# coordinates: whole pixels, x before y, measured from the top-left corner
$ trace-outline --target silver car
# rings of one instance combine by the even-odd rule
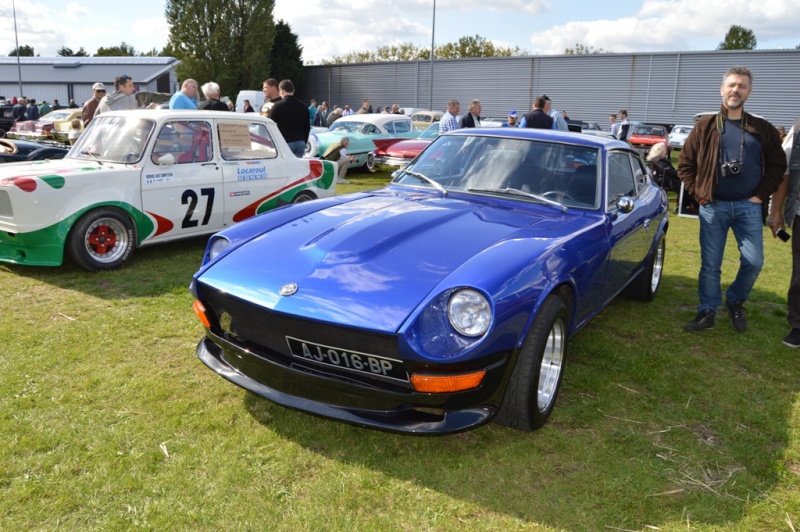
[[[682,149],[686,140],[686,139],[691,132],[694,126],[686,125],[675,125],[668,136],[668,144],[670,149]]]

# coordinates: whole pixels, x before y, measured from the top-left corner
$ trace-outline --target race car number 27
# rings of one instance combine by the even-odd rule
[[[193,218],[198,202],[198,196],[196,190],[188,189],[183,192],[181,199],[181,205],[188,205],[187,211],[182,222],[182,228],[188,228],[197,227],[199,222]],[[215,188],[200,188],[200,194],[206,198],[206,203],[205,212],[200,225],[207,225],[213,211],[213,207],[215,192]]]

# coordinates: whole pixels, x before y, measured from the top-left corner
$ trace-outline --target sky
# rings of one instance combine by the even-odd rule
[[[800,42],[800,12],[796,0],[564,0],[338,0],[275,0],[274,20],[284,20],[298,37],[306,64],[318,64],[333,57],[393,44],[410,43],[420,47],[430,48],[432,26],[436,45],[457,41],[460,37],[480,35],[499,46],[518,47],[536,55],[561,54],[578,43],[596,50],[620,53],[715,50],[732,24],[751,29],[757,38],[757,49],[795,48]],[[76,51],[82,47],[93,56],[99,47],[119,46],[123,41],[141,52],[162,49],[167,41],[169,29],[164,16],[166,0],[134,0],[118,2],[104,0],[14,0],[19,44],[33,46],[36,55],[53,58],[63,45]],[[12,0],[0,0],[0,56],[6,56],[15,48]]]

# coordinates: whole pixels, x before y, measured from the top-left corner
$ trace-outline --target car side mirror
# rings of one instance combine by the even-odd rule
[[[627,214],[631,212],[634,208],[635,202],[631,197],[627,196],[623,196],[617,200],[616,204],[618,209],[622,212]]]

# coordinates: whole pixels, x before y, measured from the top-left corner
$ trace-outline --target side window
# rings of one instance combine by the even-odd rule
[[[409,121],[397,121],[393,123],[394,125],[394,132],[397,134],[410,132],[412,128],[412,123]]]
[[[646,187],[650,180],[649,175],[640,157],[633,156],[630,158],[633,168],[633,172],[637,189],[637,193],[642,191]]]
[[[621,197],[626,196],[634,196],[636,193],[636,185],[631,164],[629,154],[622,152],[613,152],[609,155],[608,164],[608,188],[607,207],[611,209],[615,208],[617,200]]]
[[[213,158],[212,135],[212,128],[208,122],[183,120],[164,123],[159,132],[151,156],[152,163],[158,164],[165,157],[171,158],[173,164],[186,164],[209,161]]]
[[[381,133],[381,132],[378,127],[371,124],[369,124],[365,129],[365,133],[371,135],[376,135]]]
[[[234,123],[219,123],[218,126],[221,151],[222,158],[229,161],[277,158],[277,152],[271,135],[266,125],[261,123],[251,123],[238,122]]]

